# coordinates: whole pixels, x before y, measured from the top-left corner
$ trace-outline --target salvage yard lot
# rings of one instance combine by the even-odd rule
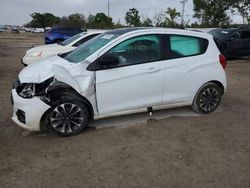
[[[135,126],[110,126],[97,129],[91,128],[87,131],[75,137],[61,138],[50,132],[47,134],[29,133],[18,127],[10,120],[12,109],[9,98],[13,80],[17,78],[18,73],[24,67],[20,64],[20,59],[28,48],[35,44],[43,44],[42,34],[22,34],[0,33],[0,97],[1,101],[0,110],[0,187],[137,187],[246,187],[250,186],[250,60],[244,59],[230,61],[226,69],[228,80],[228,89],[219,108],[214,114],[197,116],[190,109],[182,108],[177,111],[188,111],[189,117],[175,115],[169,118],[158,119],[153,116],[144,123],[140,123]],[[139,118],[140,115],[133,115],[133,119]],[[123,118],[124,124],[130,116]],[[168,113],[173,111],[166,109],[166,118]]]

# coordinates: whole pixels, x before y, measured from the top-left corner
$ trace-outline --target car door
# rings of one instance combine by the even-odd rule
[[[228,43],[228,47],[230,54],[234,55],[235,56],[246,56],[250,55],[250,30],[241,30],[243,31],[238,31],[232,34],[229,39]]]
[[[102,58],[106,56],[118,58],[119,64],[113,67],[101,69],[96,71],[96,93],[98,110],[100,115],[132,110],[149,107],[161,105],[162,101],[163,77],[164,69],[163,71],[165,61],[162,60],[161,45],[161,37],[157,35],[144,35],[131,38],[122,42],[103,55]]]
[[[201,54],[205,53],[208,46],[208,40],[197,37],[188,36],[182,35],[167,35],[168,51],[165,53],[168,54],[168,59],[165,64],[164,81],[163,104],[168,106],[175,105],[179,105],[190,104],[192,101],[194,96],[199,88],[209,76],[213,71],[213,67],[211,64],[211,60],[207,57],[202,56]]]
[[[242,41],[241,34],[239,31],[235,31],[237,32],[232,33],[226,42],[227,42],[228,57],[229,56],[233,56],[231,57],[237,56],[241,56],[242,54],[242,49],[243,45]]]
[[[240,48],[239,51],[240,55],[245,56],[246,56],[250,55],[250,30],[244,30],[240,32],[241,34]]]

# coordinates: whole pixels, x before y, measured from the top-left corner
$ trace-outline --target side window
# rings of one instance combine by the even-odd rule
[[[170,35],[170,51],[171,57],[169,58],[179,58],[191,56],[198,55],[205,53],[206,50],[208,45],[208,41],[205,39],[200,38],[196,37],[187,36],[177,35]]]
[[[244,39],[250,39],[250,31],[242,31],[241,34],[241,38]]]
[[[230,38],[229,40],[232,40],[230,41],[241,39],[241,36],[239,32],[235,32]]]
[[[104,55],[105,56],[114,57],[118,59],[119,63],[117,66],[123,66],[135,64],[157,61],[161,59],[160,38],[159,36],[155,35],[143,35],[145,36],[140,36],[129,39],[119,44]]]
[[[89,40],[93,38],[98,35],[100,34],[92,34],[94,35],[90,35],[86,37],[85,37],[74,44],[72,45],[75,47],[77,47]]]

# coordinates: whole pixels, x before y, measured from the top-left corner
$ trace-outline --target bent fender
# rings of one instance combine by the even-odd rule
[[[71,68],[70,71],[66,68],[62,66],[58,65],[54,65],[53,67],[54,77],[58,80],[67,84],[77,91],[78,93],[82,93],[86,97],[93,94],[94,90],[93,88],[94,84],[94,75],[92,72],[88,73],[85,71],[85,67],[81,66],[82,67],[76,66]]]
[[[73,88],[78,92],[80,93],[80,88],[77,82],[65,68],[61,66],[57,65],[53,65],[53,69],[54,75],[56,79],[65,83],[69,85]]]

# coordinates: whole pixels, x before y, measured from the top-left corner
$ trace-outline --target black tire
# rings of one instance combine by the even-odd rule
[[[197,93],[193,101],[192,108],[195,112],[202,114],[207,114],[211,113],[216,110],[217,107],[219,106],[223,92],[221,88],[217,85],[214,83],[209,82],[202,86]]]
[[[76,135],[80,133],[87,127],[87,123],[89,118],[89,112],[85,104],[75,100],[65,99],[66,100],[61,100],[55,103],[47,114],[47,120],[54,131],[60,136],[64,136],[64,137],[68,136],[72,136]]]

